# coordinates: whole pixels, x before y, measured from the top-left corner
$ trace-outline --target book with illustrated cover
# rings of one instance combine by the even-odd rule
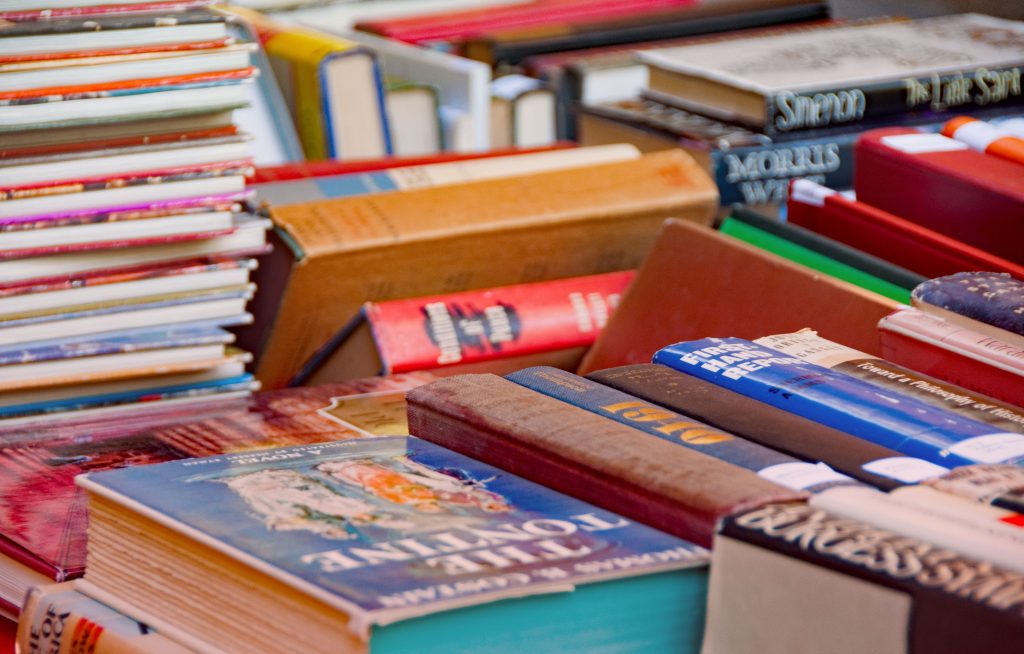
[[[703,548],[425,441],[405,436],[320,444],[233,454],[81,476],[77,483],[89,494],[90,548],[82,590],[164,631],[165,624],[209,646],[260,653],[279,652],[283,643],[311,652],[380,652],[521,651],[524,629],[532,634],[537,652],[586,652],[602,649],[697,652],[701,641],[707,553]],[[209,611],[204,606],[234,604],[231,612]],[[174,581],[165,564],[172,562],[180,582]],[[126,565],[120,551],[138,552]],[[207,581],[197,586],[185,581],[198,575]]]
[[[1019,348],[1024,348],[1024,281],[1005,273],[979,272],[961,272],[925,281],[914,289],[912,299],[913,305],[920,310],[1012,344]]]
[[[1021,65],[1024,60],[1024,23],[976,14],[964,14],[912,20],[899,20],[836,26],[778,34],[641,52],[638,57],[651,67],[649,87],[661,100],[721,119],[737,121],[769,134],[775,134],[901,118],[908,116],[970,111],[997,106],[1020,105],[1024,100],[1020,85]]]
[[[84,496],[74,487],[74,477],[83,472],[193,457],[386,434],[406,434],[404,392],[434,378],[426,373],[416,374],[259,394],[220,402],[194,402],[191,398],[162,410],[108,417],[70,416],[60,421],[49,420],[7,425],[7,421],[0,421],[0,546],[0,565],[5,569],[21,569],[34,582],[80,577],[85,567],[86,521]],[[29,581],[23,581],[1,589],[0,599],[7,608],[20,602]]]
[[[655,355],[654,361],[718,384],[735,391],[896,450],[949,468],[976,463],[1024,463],[1024,434],[1001,431],[992,425],[935,407],[915,398],[884,390],[855,378],[815,365],[760,344],[737,338],[708,338],[667,346]]]

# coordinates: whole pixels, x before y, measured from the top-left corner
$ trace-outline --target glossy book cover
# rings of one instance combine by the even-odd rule
[[[351,615],[357,630],[469,604],[569,589],[577,583],[705,565],[709,554],[702,548],[412,436],[311,445],[169,463],[142,470],[128,469],[80,477],[79,485],[116,503],[130,502],[139,511]]]
[[[368,379],[347,383],[254,394],[248,399],[219,403],[185,404],[172,409],[101,419],[69,420],[0,428],[0,552],[58,580],[80,576],[85,566],[86,516],[84,495],[74,487],[74,477],[80,473],[226,453],[386,434],[406,434],[404,393],[435,378],[430,374],[420,373]],[[22,597],[1,599],[19,602]]]

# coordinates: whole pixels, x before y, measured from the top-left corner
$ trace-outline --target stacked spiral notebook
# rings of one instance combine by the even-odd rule
[[[251,321],[245,306],[255,290],[249,279],[256,255],[266,250],[266,221],[245,212],[245,176],[251,169],[249,138],[233,124],[233,110],[245,106],[255,70],[250,61],[253,47],[230,36],[228,19],[197,1],[102,6],[91,12],[73,7],[34,13],[31,1],[6,12],[0,5],[0,53],[0,427],[31,421],[90,417],[99,414],[248,395],[255,384],[244,368],[249,355],[231,346],[234,337],[225,328]]]

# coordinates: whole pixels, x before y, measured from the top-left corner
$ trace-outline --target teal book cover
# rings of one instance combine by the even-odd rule
[[[362,630],[457,609],[473,608],[507,598],[548,597],[588,586],[630,578],[658,577],[657,573],[705,568],[709,556],[705,549],[419,439],[408,437],[381,437],[218,456],[89,474],[78,482],[90,492],[130,506],[169,527],[237,559],[347,613]],[[677,634],[677,641],[700,642],[699,622],[695,634]],[[701,620],[703,597],[697,606],[678,606]],[[619,606],[627,603],[626,587],[614,599]],[[703,591],[703,581],[697,581],[692,590]],[[599,636],[614,641],[614,633]]]

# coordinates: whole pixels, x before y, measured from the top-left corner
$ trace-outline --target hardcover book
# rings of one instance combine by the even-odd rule
[[[722,516],[777,499],[783,501],[802,499],[806,493],[789,489],[743,468],[647,434],[626,425],[521,386],[493,374],[450,376],[409,392],[407,397],[410,433],[566,493],[705,546],[710,544],[715,525]]]
[[[1017,105],[1024,102],[1020,84],[1024,47],[1020,44],[1024,23],[975,14],[965,14],[913,20],[901,20],[837,26],[640,52],[639,58],[651,67],[650,88],[674,104],[719,118],[738,121],[770,134],[854,124],[918,114],[967,111],[998,105]]]
[[[522,386],[635,428],[647,434],[755,472],[761,477],[795,490],[817,493],[836,486],[861,486],[860,482],[833,470],[825,462],[801,460],[758,443],[726,432],[661,406],[648,403],[626,393],[565,371],[543,367],[532,367],[509,374],[505,378]]]
[[[582,374],[605,368],[649,361],[656,351],[668,343],[679,340],[701,338],[710,333],[728,333],[755,339],[767,333],[792,332],[813,324],[822,335],[869,353],[879,353],[876,322],[898,306],[894,301],[839,280],[828,277],[709,229],[672,220],[666,222],[656,243],[618,309],[581,364]]]
[[[0,561],[4,570],[21,569],[33,583],[79,577],[85,568],[86,544],[85,497],[74,487],[74,477],[83,472],[187,458],[385,434],[406,434],[404,392],[434,378],[425,373],[385,377],[336,385],[258,394],[232,402],[179,404],[168,410],[131,416],[36,422],[28,425],[7,427],[0,421],[0,536]],[[19,604],[30,580],[16,578],[13,584],[2,589],[0,600],[8,609]]]
[[[393,437],[266,450],[85,475],[76,482],[89,493],[90,547],[84,590],[163,629],[165,623],[197,641],[228,650],[275,654],[285,642],[310,652],[382,652],[521,651],[523,633],[533,634],[533,649],[542,652],[586,652],[602,649],[698,652],[701,636],[706,553],[705,549],[417,438]],[[210,604],[233,604],[236,612],[208,611]],[[137,553],[126,567],[122,552]],[[167,574],[166,561],[174,561],[175,575]]]
[[[737,338],[709,338],[669,346],[656,353],[655,361],[762,401],[907,454],[950,468],[975,463],[1024,463],[1024,434],[998,431],[991,425],[940,409],[914,398],[880,390],[875,386],[756,343]]]
[[[705,654],[758,651],[763,654],[790,654],[795,651],[859,654],[866,652],[906,652],[910,654],[956,654],[967,651],[1015,653],[1024,630],[1024,613],[1019,592],[1024,576],[980,560],[960,556],[947,549],[854,520],[840,518],[802,504],[770,505],[726,519],[716,537],[711,571]]]
[[[1024,349],[1024,280],[1016,279],[1005,273],[975,272],[961,272],[923,282],[914,289],[912,297],[913,305],[924,312],[939,316],[948,321],[968,327]]]
[[[307,362],[291,384],[324,383],[373,375],[426,370],[441,374],[458,374],[495,365],[511,370],[521,368],[525,362],[548,359],[572,370],[606,323],[635,274],[631,271],[427,297],[365,304],[356,326],[346,326]]]
[[[1024,406],[1024,348],[1001,340],[990,335],[915,309],[894,312],[883,318],[878,325],[882,356],[892,362],[1019,406]]]
[[[1020,175],[1020,164],[971,150],[964,144],[938,134],[924,134],[905,128],[890,128],[867,131],[857,142],[854,187],[858,200],[916,224],[1018,264],[1024,264],[1024,249],[1018,247],[1024,231],[1019,217],[1024,209],[1024,176]]]
[[[927,278],[938,277],[971,270],[989,270],[1009,273],[1020,279],[1024,279],[1024,266],[949,236],[944,233],[905,219],[859,200],[852,199],[830,188],[820,185],[809,179],[799,179],[791,183],[787,205],[787,221],[909,269]]]
[[[631,269],[639,264],[653,242],[659,224],[670,215],[706,224],[717,205],[717,194],[705,173],[683,152],[665,152],[626,161],[475,183],[291,205],[272,211],[283,245],[262,264],[255,278],[261,289],[253,311],[268,320],[239,335],[240,342],[258,356],[257,374],[270,388],[286,384],[308,358],[357,315],[363,303]]]

